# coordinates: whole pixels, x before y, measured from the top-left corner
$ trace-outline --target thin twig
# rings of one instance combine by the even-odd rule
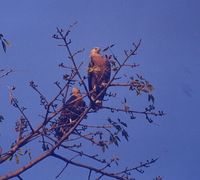
[[[60,176],[64,171],[67,167],[69,163],[66,163],[62,170],[60,172],[56,177],[56,179],[60,177]]]

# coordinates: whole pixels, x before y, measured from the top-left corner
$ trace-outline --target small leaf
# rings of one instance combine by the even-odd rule
[[[23,154],[22,150],[20,148],[17,152],[18,155],[22,156]]]
[[[109,123],[112,123],[112,120],[109,118],[107,119]]]
[[[127,124],[121,121],[120,123],[124,126],[127,127]]]
[[[116,44],[112,44],[111,46],[110,44],[110,48],[111,48]]]
[[[113,143],[114,139],[113,135],[111,133],[110,138],[110,143]]]
[[[117,146],[119,146],[117,139],[116,141],[115,139],[114,144]]]
[[[9,161],[11,161],[13,157],[13,154],[9,159]]]
[[[127,127],[127,124],[122,121],[118,118],[119,123],[126,127]]]
[[[117,136],[115,136],[116,139],[121,142],[120,138]]]
[[[154,96],[151,94],[149,94],[148,97],[148,101],[152,101],[153,105],[155,101],[155,100]]]
[[[122,133],[122,137],[123,135],[128,142],[128,140],[129,135],[128,134],[123,128]]]
[[[2,44],[4,52],[6,53],[6,45],[4,41],[2,41]]]
[[[10,46],[10,42],[9,42],[5,39],[2,40],[7,44],[5,45]]]
[[[155,89],[154,88],[151,84],[147,83],[146,85],[149,92],[151,92]]]
[[[113,136],[113,143],[117,146],[119,146],[116,136]]]
[[[132,114],[130,117],[130,119],[136,119],[136,117]]]
[[[1,114],[0,117],[0,122],[3,122],[4,118]]]
[[[150,118],[148,117],[150,116],[146,115],[146,119],[147,119],[149,123],[153,123],[153,120]]]
[[[109,46],[105,48],[102,50],[104,52],[108,50],[109,48]]]
[[[28,154],[30,161],[32,159],[31,152],[29,150]]]
[[[119,131],[122,129],[120,125],[113,124],[115,128]]]
[[[20,161],[19,160],[19,156],[15,154],[16,165],[17,163],[18,165]]]
[[[125,97],[124,100],[125,104],[127,101]]]
[[[128,56],[128,51],[126,50],[124,50],[125,55]]]

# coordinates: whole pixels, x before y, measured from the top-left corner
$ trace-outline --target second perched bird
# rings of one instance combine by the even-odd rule
[[[86,105],[81,94],[79,89],[77,88],[73,88],[72,91],[72,95],[64,104],[62,109],[61,114],[57,122],[58,126],[55,131],[55,136],[59,138],[58,139],[62,137],[64,133],[68,131],[68,129],[74,125],[74,123],[73,122],[78,120],[81,116],[81,115],[84,111],[86,109]]]
[[[89,64],[88,73],[88,82],[91,100],[92,100],[91,103],[92,108],[96,110],[100,108],[102,106],[102,102],[104,97],[106,93],[106,84],[110,81],[111,71],[111,66],[109,61],[101,56],[100,52],[100,48],[96,48],[98,47],[91,49],[90,56],[91,60]],[[97,97],[98,95],[98,99]]]

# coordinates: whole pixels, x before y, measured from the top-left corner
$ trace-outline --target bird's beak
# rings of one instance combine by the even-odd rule
[[[101,49],[99,47],[98,52],[99,54],[101,50]]]

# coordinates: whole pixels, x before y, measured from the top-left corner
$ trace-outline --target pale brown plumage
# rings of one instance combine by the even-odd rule
[[[110,62],[106,59],[101,56],[100,52],[100,48],[93,48],[90,53],[90,58],[91,60],[89,64],[88,75],[88,82],[91,100],[92,100],[91,103],[93,109],[97,109],[102,106],[102,102],[104,97],[106,93],[106,84],[109,82],[111,73],[111,69]],[[97,100],[94,102],[95,98]],[[100,96],[97,98],[98,95]],[[99,95],[100,94],[101,92],[101,95]]]

